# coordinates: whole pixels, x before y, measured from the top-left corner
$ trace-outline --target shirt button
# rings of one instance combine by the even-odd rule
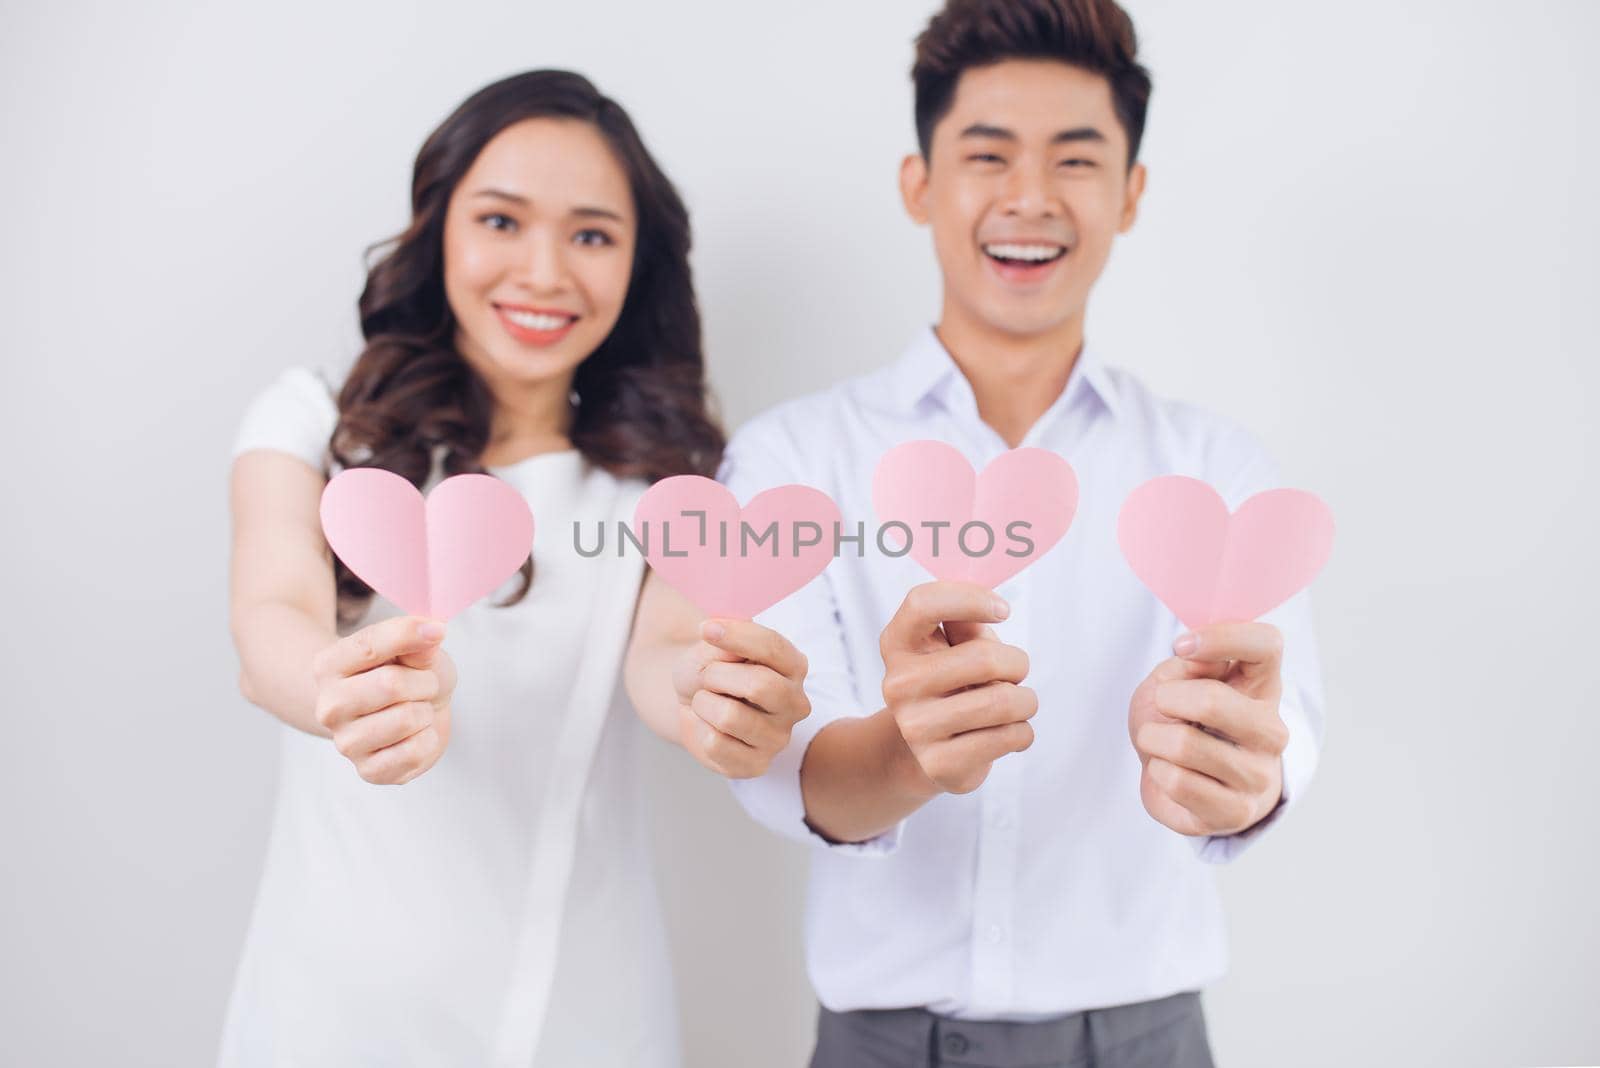
[[[1012,819],[1007,813],[999,813],[994,816],[992,820],[992,825],[998,829],[1009,829],[1012,825]]]
[[[998,944],[1004,940],[1004,930],[999,924],[994,924],[987,929],[986,936],[987,940],[992,944]]]
[[[947,1053],[958,1056],[968,1052],[970,1044],[967,1038],[961,1033],[952,1033],[945,1036],[944,1046]]]

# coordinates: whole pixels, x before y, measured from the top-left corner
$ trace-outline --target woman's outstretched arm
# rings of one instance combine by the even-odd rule
[[[230,624],[241,665],[240,688],[245,698],[297,729],[329,739],[368,782],[394,784],[407,782],[434,766],[448,743],[455,667],[441,645],[445,630],[439,622],[408,616],[380,621],[341,640],[336,631],[336,595],[331,555],[322,536],[318,511],[324,478],[306,463],[290,455],[266,449],[246,451],[235,459],[231,483],[233,525]]]
[[[335,587],[331,555],[322,536],[318,509],[325,478],[305,463],[285,453],[255,449],[240,455],[234,462],[231,481],[232,532],[230,626],[241,665],[240,690],[247,699],[296,729],[325,737],[331,733],[316,721],[317,684],[311,668],[315,655],[338,639],[335,628]]]

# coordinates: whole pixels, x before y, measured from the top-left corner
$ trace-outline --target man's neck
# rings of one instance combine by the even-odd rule
[[[1063,392],[1082,349],[1084,320],[1081,312],[1048,333],[1023,336],[996,331],[965,316],[951,313],[948,306],[936,329],[937,336],[972,387],[980,418],[998,433],[1011,449],[1017,447],[1029,430]]]

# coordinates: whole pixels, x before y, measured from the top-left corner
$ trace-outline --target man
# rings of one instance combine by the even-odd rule
[[[1150,86],[1127,15],[1110,0],[950,0],[918,39],[914,75],[919,152],[905,160],[899,179],[907,212],[930,229],[944,282],[941,317],[890,366],[757,417],[731,443],[721,478],[742,501],[773,485],[799,481],[832,494],[849,528],[872,518],[873,465],[893,445],[929,437],[954,445],[978,468],[1018,445],[1052,449],[1072,462],[1082,487],[1075,524],[1054,549],[996,591],[928,579],[913,560],[847,544],[825,574],[759,619],[807,654],[811,711],[764,775],[734,784],[751,814],[784,834],[815,844],[807,908],[808,967],[822,1007],[813,1065],[1203,1065],[1211,1063],[1197,991],[1225,970],[1223,918],[1206,864],[1235,856],[1305,790],[1316,761],[1322,722],[1320,683],[1304,594],[1261,622],[1183,630],[1123,563],[1114,540],[1119,506],[1133,488],[1155,475],[1188,474],[1213,484],[1232,507],[1279,482],[1255,440],[1217,417],[1157,397],[1084,345],[1087,301],[1117,235],[1133,226],[1146,175],[1137,155]]]

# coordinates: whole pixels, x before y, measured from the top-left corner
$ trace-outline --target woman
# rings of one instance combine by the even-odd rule
[[[677,1063],[676,1023],[635,765],[636,721],[617,696],[620,667],[640,720],[724,775],[758,775],[805,711],[804,660],[788,643],[753,624],[730,622],[701,631],[694,609],[644,571],[637,554],[582,558],[570,544],[570,523],[628,520],[645,485],[668,475],[713,472],[724,440],[707,411],[685,208],[620,108],[577,74],[542,70],[512,77],[475,93],[428,138],[414,164],[411,224],[370,272],[359,306],[366,346],[336,397],[306,368],[291,369],[254,401],[238,437],[233,474],[232,621],[244,695],[284,721],[282,778],[268,859],[226,1024],[221,1059],[225,1065],[669,1065]],[[487,471],[521,490],[537,518],[533,555],[499,598],[468,608],[448,625],[401,615],[332,557],[319,531],[319,496],[332,466],[386,467],[424,489],[445,475]]]

